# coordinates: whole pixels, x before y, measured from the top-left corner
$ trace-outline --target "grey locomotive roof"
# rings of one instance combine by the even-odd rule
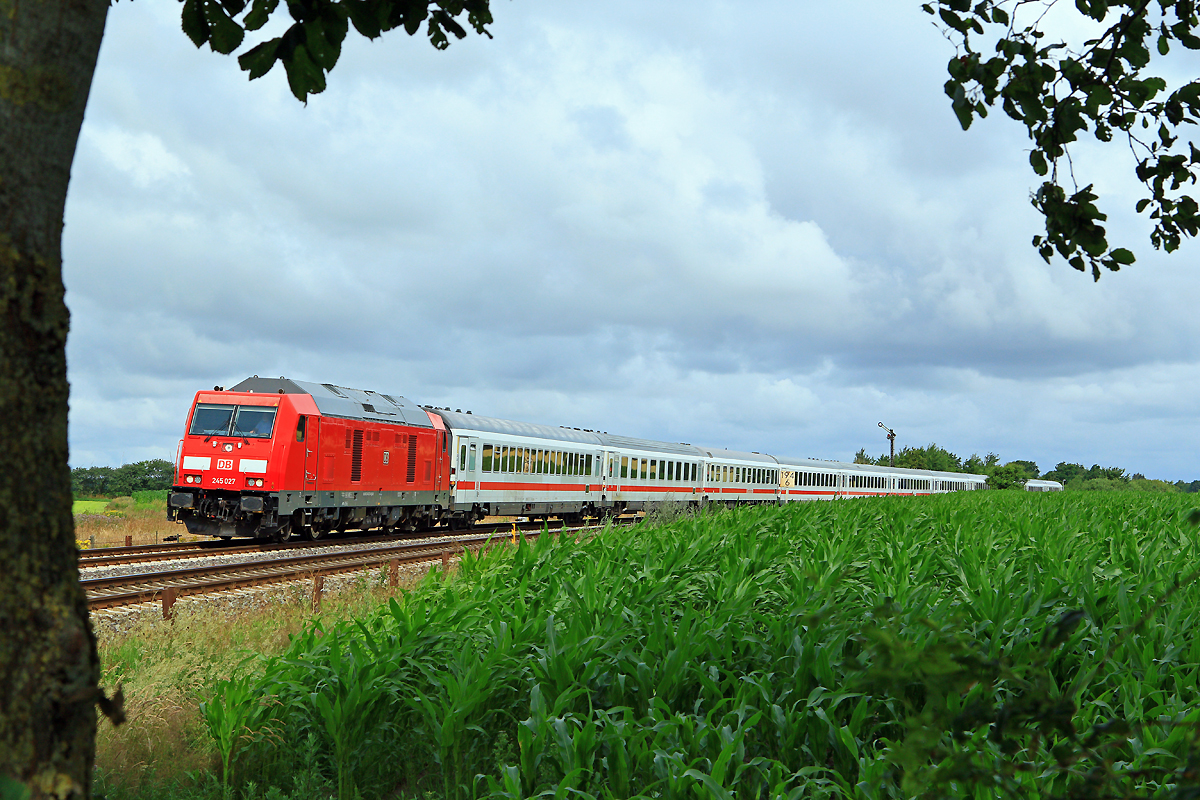
[[[321,414],[330,417],[378,422],[399,423],[413,427],[432,428],[433,424],[424,410],[404,397],[342,387],[332,385],[290,380],[285,378],[259,378],[255,375],[228,389],[234,391],[275,394],[281,391],[286,394],[310,394]]]

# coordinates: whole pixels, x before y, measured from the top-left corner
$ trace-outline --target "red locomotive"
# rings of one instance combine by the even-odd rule
[[[400,397],[328,385],[254,376],[225,391],[219,387],[196,393],[176,462],[178,473],[168,501],[168,518],[184,522],[189,533],[221,537],[246,536],[284,541],[294,532],[313,540],[335,530],[378,528],[411,530],[436,524],[450,503],[450,463],[446,427],[441,418]]]

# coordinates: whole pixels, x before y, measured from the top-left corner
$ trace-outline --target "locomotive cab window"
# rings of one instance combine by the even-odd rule
[[[237,406],[225,405],[197,404],[189,431],[189,435],[214,436],[228,436],[231,421]]]
[[[303,442],[305,438],[306,416],[302,415],[298,417],[295,439],[298,442]]]
[[[232,435],[250,438],[271,438],[277,408],[271,407],[249,406],[240,406],[234,418]]]
[[[189,435],[214,436],[233,436],[247,438],[271,438],[277,409],[275,407],[198,404],[189,431]],[[297,434],[298,440],[302,440],[302,429],[298,428]]]

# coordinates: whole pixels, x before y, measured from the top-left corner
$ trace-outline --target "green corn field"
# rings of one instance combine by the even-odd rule
[[[982,492],[924,498],[884,498],[717,512],[631,529],[609,529],[589,540],[550,537],[465,558],[450,577],[437,574],[365,620],[305,630],[282,657],[260,660],[241,678],[223,682],[200,708],[220,754],[222,780],[231,794],[266,785],[289,797],[319,784],[342,800],[391,797],[614,798],[1195,797],[1200,792],[1197,526],[1186,496],[1125,494]]]

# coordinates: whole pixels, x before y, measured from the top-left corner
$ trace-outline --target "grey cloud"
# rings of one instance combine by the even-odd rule
[[[494,42],[471,37],[441,54],[409,37],[349,43],[327,91],[303,107],[291,98],[280,73],[248,83],[230,59],[195,50],[178,31],[177,7],[114,6],[74,172],[63,251],[73,329],[70,345],[73,463],[113,463],[152,451],[170,456],[193,391],[258,373],[365,386],[481,413],[737,448],[841,458],[880,448],[875,422],[885,415],[910,445],[936,441],[962,454],[997,450],[1005,456],[1121,463],[1161,477],[1200,477],[1179,437],[1189,392],[1199,379],[1192,256],[1154,257],[1096,285],[1060,266],[1043,266],[1027,245],[1037,221],[1026,202],[1030,178],[1018,132],[996,119],[962,134],[940,90],[948,48],[918,6],[879,1],[846,5],[769,3],[753,10],[725,3],[570,6],[536,2],[498,6]],[[1137,222],[1114,216],[1113,230],[1137,232]]]

